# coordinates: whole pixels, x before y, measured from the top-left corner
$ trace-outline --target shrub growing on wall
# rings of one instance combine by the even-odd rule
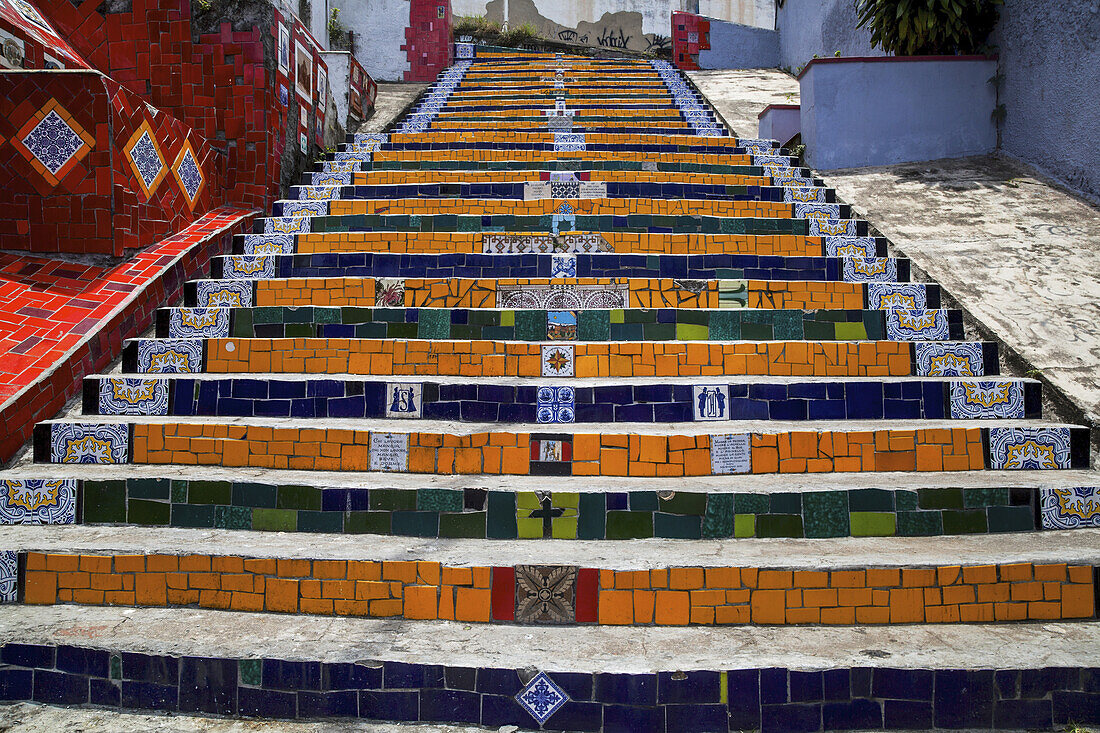
[[[971,54],[981,52],[997,20],[997,8],[1004,0],[856,0],[860,28],[867,26],[872,30],[871,44],[896,55],[936,55]]]

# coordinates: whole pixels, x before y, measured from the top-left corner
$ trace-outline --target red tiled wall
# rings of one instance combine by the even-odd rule
[[[450,41],[452,21],[449,0],[410,0],[410,11],[409,24],[405,32],[406,43],[401,47],[406,53],[411,70],[405,72],[405,81],[431,81],[446,67],[452,63],[452,45]]]
[[[672,15],[673,62],[679,69],[690,70],[696,70],[700,68],[698,64],[698,51],[709,49],[709,20],[691,13],[675,11]],[[697,34],[695,42],[691,40],[691,34]]]

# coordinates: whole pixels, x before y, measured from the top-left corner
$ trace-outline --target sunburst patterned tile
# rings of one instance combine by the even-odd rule
[[[99,406],[100,414],[109,415],[150,415],[159,416],[168,414],[169,384],[166,380],[120,377],[100,378],[99,385]]]
[[[123,464],[128,462],[128,425],[122,424],[66,423],[51,424],[51,462],[70,464]]]
[[[77,485],[76,479],[9,479],[0,481],[0,525],[29,524],[72,524],[75,520],[75,512]]]
[[[203,369],[203,342],[196,340],[143,339],[137,342],[136,369],[137,373],[158,374],[200,373]]]
[[[1011,470],[1034,469],[1042,470],[1065,469],[1071,467],[1071,436],[1069,428],[1059,427],[1042,427],[1038,428],[989,428],[989,442],[990,468]]]

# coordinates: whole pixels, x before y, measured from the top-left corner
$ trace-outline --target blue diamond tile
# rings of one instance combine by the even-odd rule
[[[540,672],[515,696],[517,701],[540,725],[569,700],[568,695],[544,673]]]

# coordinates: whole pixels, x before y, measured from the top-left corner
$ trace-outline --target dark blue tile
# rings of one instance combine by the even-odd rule
[[[55,647],[50,646],[8,643],[0,651],[0,663],[29,667],[36,667],[48,669],[54,669]]]
[[[343,691],[317,692],[302,691],[298,693],[298,717],[305,718],[334,717],[358,717],[358,693],[354,690],[345,690]]]
[[[8,701],[32,700],[33,692],[33,678],[34,672],[30,669],[0,669],[0,700]]]
[[[1020,698],[1038,698],[1045,697],[1047,693],[1056,690],[1075,690],[1080,689],[1081,675],[1079,668],[1048,667],[1039,669],[1025,669],[1020,671]]]
[[[995,682],[998,699],[1014,699],[1020,697],[1019,692],[1019,688],[1020,670],[999,670],[995,672]]]
[[[219,659],[188,657],[182,657],[179,663],[179,710],[189,712],[202,712],[223,715],[234,715],[237,711],[237,692],[238,668],[236,659]]]
[[[761,733],[814,733],[821,730],[822,716],[821,705],[783,704],[785,705],[765,705],[761,707]]]
[[[603,673],[595,676],[595,701],[607,703],[618,703],[628,705],[657,705],[657,677],[653,674],[617,674]]]
[[[720,699],[720,676],[718,672],[700,671],[692,672],[663,672],[658,674],[658,704],[691,704],[718,703]]]
[[[760,695],[759,700],[761,705],[769,705],[782,704],[788,702],[787,670],[783,668],[767,668],[760,670]]]
[[[1100,693],[1092,693],[1068,691],[1054,691],[1051,696],[1053,707],[1054,725],[1078,724],[1100,724]]]
[[[845,701],[851,699],[850,669],[834,669],[824,671],[823,675],[824,689],[824,700],[840,700]]]
[[[178,687],[171,685],[163,685],[140,681],[122,680],[121,706],[129,708],[148,709],[167,711],[174,711],[178,709]]]
[[[495,727],[510,725],[526,728],[533,726],[533,718],[513,697],[507,696],[482,694],[481,716],[480,725]]]
[[[806,672],[793,670],[789,672],[790,702],[817,702],[823,700],[823,679],[821,671]]]
[[[160,656],[153,656],[137,653],[123,652],[121,656],[123,679],[147,682],[162,685],[177,685],[179,678],[178,671],[179,661],[176,657]]]
[[[105,679],[90,678],[89,704],[108,707],[118,707],[121,703],[121,687],[120,683]]]
[[[332,663],[323,665],[322,671],[323,689],[329,690],[364,689],[381,689],[383,681],[383,669],[381,665],[373,665],[354,663]]]
[[[726,705],[717,704],[700,704],[690,705],[670,704],[665,707],[665,730],[669,733],[716,733],[729,731],[729,718]]]
[[[516,695],[523,687],[516,670],[512,669],[482,668],[477,671],[477,691],[483,693],[512,696]]]
[[[33,700],[37,702],[62,705],[74,705],[85,704],[88,700],[89,690],[88,677],[38,669],[33,672]]]
[[[568,695],[571,700],[580,701],[592,700],[593,691],[593,675],[588,673],[560,672],[551,672],[546,674],[553,681]]]
[[[1000,700],[995,703],[993,725],[997,729],[1041,729],[1048,730],[1054,726],[1052,700]]]
[[[658,707],[645,707],[622,705],[605,705],[603,732],[608,733],[636,733],[665,731],[664,708]]]
[[[361,718],[410,722],[419,720],[419,692],[415,690],[395,690],[393,691],[360,691],[359,696],[359,714]]]
[[[858,699],[849,702],[839,703],[826,703],[823,707],[822,713],[824,730],[845,730],[880,729],[883,725],[883,713],[879,701]]]
[[[850,669],[850,678],[851,696],[854,698],[867,697],[871,697],[872,680],[874,672],[874,668],[866,667],[858,667]]]
[[[884,699],[932,701],[934,672],[930,670],[921,670],[885,668],[874,669],[871,697]]]
[[[109,676],[109,661],[110,655],[108,651],[63,645],[57,647],[56,667],[59,671],[105,678]]]
[[[262,673],[263,687],[267,689],[296,691],[303,690],[321,690],[321,662],[303,662],[273,659],[264,659]]]
[[[760,676],[758,670],[732,670],[727,673],[728,701],[731,729],[738,730],[748,730],[760,728]]]
[[[467,723],[476,724],[480,722],[481,696],[475,692],[441,689],[423,689],[420,694],[420,720],[434,722]]]
[[[993,671],[937,670],[935,674],[934,689],[934,722],[936,727],[949,728],[988,728],[992,725],[993,681]]]
[[[238,691],[238,710],[240,716],[287,719],[292,719],[296,717],[297,705],[297,695],[292,692],[240,687]]]
[[[603,725],[603,714],[604,706],[598,703],[590,702],[580,702],[571,700],[564,703],[545,723],[544,728],[555,730],[580,731],[600,731]],[[526,727],[534,727],[534,720],[528,714]]]

